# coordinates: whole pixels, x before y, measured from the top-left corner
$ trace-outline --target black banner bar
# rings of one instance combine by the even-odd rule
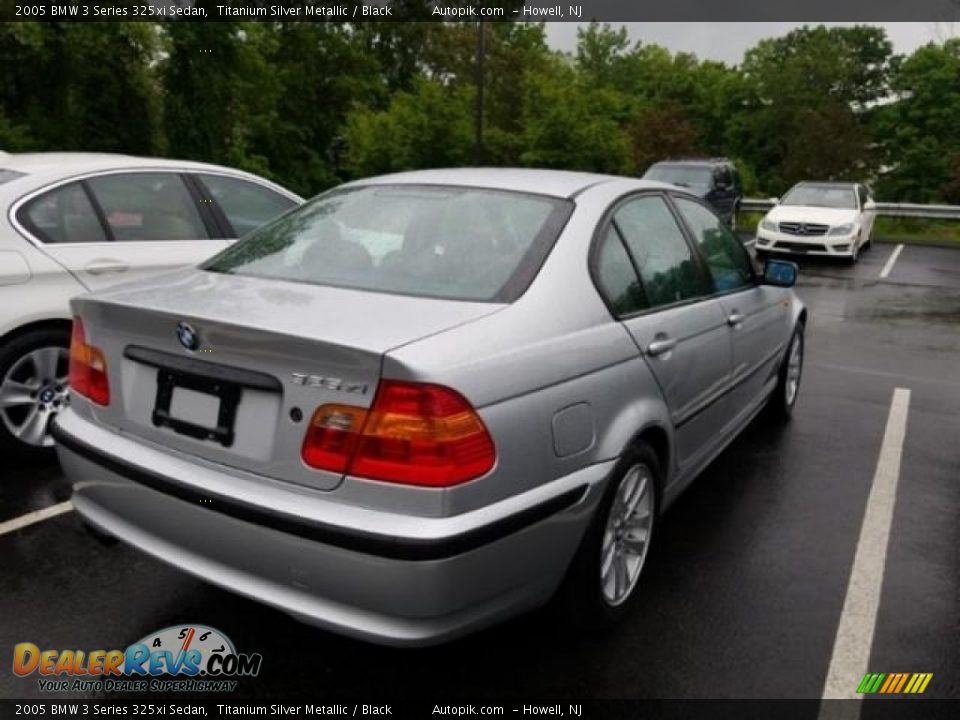
[[[482,2],[426,0],[153,0],[0,0],[0,21],[183,21],[328,22],[413,21],[547,21],[551,22],[706,21],[876,22],[897,21],[960,22],[960,0],[806,0],[802,2],[780,2],[773,0],[673,0],[669,2],[650,0],[494,0]]]
[[[960,700],[915,699],[839,700],[630,700],[404,700],[396,702],[315,699],[309,700],[262,700],[152,697],[146,695],[141,699],[80,699],[0,700],[0,720],[31,718],[178,717],[234,718],[247,717],[283,717],[297,720],[319,718],[443,718],[564,718],[572,720],[953,720],[960,715]]]

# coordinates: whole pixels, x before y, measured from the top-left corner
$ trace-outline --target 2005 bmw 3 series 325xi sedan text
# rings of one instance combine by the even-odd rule
[[[797,266],[771,260],[759,276],[741,243],[705,205],[679,188],[648,181],[554,171],[465,169],[408,173],[346,184],[290,212],[200,266],[75,299],[70,374],[75,399],[54,427],[60,458],[74,485],[74,507],[89,525],[206,580],[276,607],[307,622],[386,644],[413,645],[440,642],[545,603],[559,592],[558,604],[600,625],[620,618],[635,592],[663,509],[765,406],[773,416],[790,416],[800,383],[806,312],[791,290]]]

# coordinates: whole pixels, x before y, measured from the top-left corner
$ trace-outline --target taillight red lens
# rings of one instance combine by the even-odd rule
[[[84,396],[96,403],[105,406],[110,404],[110,394],[105,357],[99,349],[86,343],[85,331],[81,318],[75,317],[73,323],[69,361],[69,383],[72,391]]]
[[[484,474],[492,468],[496,459],[495,448],[486,427],[466,399],[451,389],[436,385],[385,380],[381,383],[370,411],[350,406],[326,405],[316,410],[305,439],[302,453],[304,461],[312,467],[383,481],[435,487],[445,487],[468,481]]]

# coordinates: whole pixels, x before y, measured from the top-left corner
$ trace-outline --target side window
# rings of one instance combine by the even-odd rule
[[[624,246],[616,230],[611,227],[604,238],[598,255],[597,270],[597,280],[601,290],[614,312],[619,317],[646,309],[647,305],[637,275]]]
[[[628,201],[615,214],[614,219],[639,270],[646,297],[650,307],[667,305],[707,295],[710,289],[694,258],[693,254],[665,201],[660,196],[647,196]]]
[[[152,172],[148,173],[113,174],[92,178],[86,181],[101,208],[115,240],[126,241],[199,240],[209,237],[196,206],[181,178],[175,173]]]
[[[86,193],[80,183],[75,182],[57,188],[33,199],[18,212],[18,219],[28,230],[44,243],[79,243],[106,242],[108,239],[91,203]]]
[[[752,285],[754,281],[752,263],[746,250],[738,238],[709,210],[697,202],[675,196],[675,201],[680,212],[694,236],[711,275],[716,291],[725,292]]]
[[[218,175],[201,174],[196,176],[219,205],[233,229],[235,237],[241,237],[283,213],[297,203],[293,200],[267,188],[241,179]]]

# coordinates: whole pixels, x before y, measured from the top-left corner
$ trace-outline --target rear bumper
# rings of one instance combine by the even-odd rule
[[[529,492],[459,516],[440,518],[414,517],[342,505],[311,492],[275,483],[267,488],[274,495],[297,494],[302,512],[292,513],[250,499],[213,490],[224,481],[241,486],[244,480],[206,467],[190,466],[184,459],[93,424],[68,411],[54,427],[60,461],[74,485],[73,506],[89,523],[159,559],[210,582],[278,608],[306,622],[360,638],[391,645],[425,645],[441,642],[545,603],[561,581],[599,499],[611,463],[593,466]]]

